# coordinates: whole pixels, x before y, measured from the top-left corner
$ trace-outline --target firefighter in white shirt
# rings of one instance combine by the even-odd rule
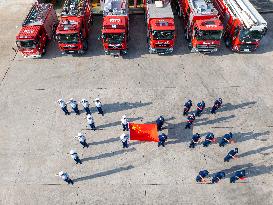
[[[78,139],[80,143],[83,147],[83,148],[87,147],[88,149],[89,146],[86,142],[86,138],[82,133],[78,133],[78,136],[74,137]]]
[[[128,121],[126,115],[123,115],[121,119],[121,124],[123,128],[123,131],[129,131]]]
[[[69,115],[70,114],[67,108],[67,105],[63,99],[59,99],[58,102],[59,105],[65,114],[65,115]]]
[[[102,104],[99,98],[96,98],[94,102],[95,102],[95,105],[98,111],[98,114],[101,114],[103,117],[104,113],[102,109]]]
[[[73,186],[74,183],[70,177],[69,177],[68,173],[61,171],[57,174],[56,175],[57,177],[58,175],[61,179],[69,184],[72,184]]]
[[[123,148],[128,148],[128,144],[129,136],[130,135],[126,134],[123,133],[120,137],[120,139],[123,145]]]
[[[81,103],[83,107],[86,112],[86,114],[91,114],[89,106],[90,105],[88,101],[86,99],[82,99],[81,102]]]
[[[76,114],[77,115],[81,114],[80,113],[79,111],[77,102],[72,98],[71,98],[68,103],[70,103],[70,105],[73,110]]]
[[[96,129],[94,119],[91,114],[88,114],[87,117],[87,122],[91,129],[95,131]]]
[[[70,153],[69,153],[71,157],[76,163],[77,165],[78,163],[82,164],[82,163],[76,151],[74,150],[70,150]]]

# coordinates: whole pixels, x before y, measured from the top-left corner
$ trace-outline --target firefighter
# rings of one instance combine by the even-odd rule
[[[201,138],[200,134],[197,133],[193,135],[192,138],[191,142],[189,146],[189,148],[195,148],[195,146],[201,139]]]
[[[191,125],[192,125],[195,119],[195,114],[194,113],[190,115],[187,117],[187,122],[185,128],[186,129],[191,129]]]
[[[239,157],[235,156],[238,154],[238,148],[236,148],[230,151],[229,152],[224,159],[224,162],[228,162],[232,159],[236,159]]]
[[[190,109],[192,106],[192,102],[193,101],[189,100],[185,102],[184,107],[183,116],[189,115],[188,114],[188,113]]]
[[[212,108],[211,111],[212,114],[216,114],[216,111],[221,107],[222,103],[222,99],[221,98],[217,98],[219,99],[216,99]]]
[[[220,140],[219,145],[221,147],[223,147],[229,143],[232,142],[233,135],[230,131],[230,133],[224,135],[222,139]]]
[[[202,170],[198,173],[200,174],[196,177],[196,182],[199,183],[199,182],[203,183],[207,183],[207,180],[204,178],[207,177],[209,174],[210,173],[206,170]]]
[[[121,124],[123,128],[123,131],[129,131],[128,121],[126,115],[123,115],[121,120]]]
[[[95,101],[95,105],[98,111],[98,114],[102,114],[100,115],[104,116],[104,113],[102,109],[102,104],[99,98],[96,98]]]
[[[207,147],[213,142],[215,142],[215,138],[213,133],[208,133],[205,138],[205,142],[204,140],[203,145],[205,147]]]
[[[77,102],[72,98],[71,98],[68,103],[70,103],[70,105],[73,110],[76,114],[77,115],[81,114],[80,113],[79,111]]]
[[[120,139],[123,145],[123,148],[128,148],[129,147],[128,143],[129,139],[129,135],[128,134],[124,134],[124,132],[120,137]]]
[[[70,150],[70,153],[69,153],[71,157],[76,163],[77,165],[78,163],[82,164],[82,163],[76,151],[72,150]]]
[[[217,172],[213,177],[211,182],[214,183],[218,183],[220,180],[225,178],[225,172]]]
[[[163,133],[161,134],[160,134],[158,138],[159,138],[158,146],[159,148],[162,144],[163,147],[165,147],[165,142],[167,139],[167,135]]]
[[[67,108],[67,105],[63,99],[59,99],[58,102],[59,105],[65,114],[66,115],[70,115],[70,114]]]
[[[80,143],[83,147],[84,149],[85,147],[88,148],[89,146],[86,142],[86,138],[82,133],[78,133],[78,136],[74,137],[78,139]]]
[[[69,184],[73,184],[72,185],[74,184],[73,180],[69,177],[68,173],[61,171],[57,174],[56,175],[57,177],[58,175],[61,179]]]
[[[87,117],[87,122],[91,129],[94,131],[96,130],[94,119],[91,114],[88,114]]]
[[[246,171],[244,170],[239,170],[241,171],[236,171],[234,175],[230,177],[230,183],[234,183],[238,180],[241,179],[239,180],[244,180],[246,175]]]
[[[162,130],[162,127],[165,121],[164,117],[162,116],[160,116],[156,121],[157,126],[157,130],[160,131]]]
[[[196,116],[200,117],[205,107],[205,103],[206,102],[202,101],[197,103],[197,107]]]
[[[86,115],[91,114],[89,106],[90,105],[88,101],[86,99],[82,99],[81,102],[81,103],[83,107],[86,112]]]

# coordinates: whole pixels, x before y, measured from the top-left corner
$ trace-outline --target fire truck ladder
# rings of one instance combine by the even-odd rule
[[[49,9],[51,5],[49,4],[41,4],[35,3],[32,7],[30,11],[27,16],[22,25],[24,26],[29,25],[42,25],[44,22],[46,18],[48,9]]]
[[[84,15],[84,11],[87,5],[87,0],[66,0],[64,4],[63,9],[61,15],[66,16],[73,16]]]
[[[217,10],[214,7],[211,1],[212,0],[189,0],[189,2],[194,12],[199,15],[208,14],[218,14]]]
[[[105,0],[105,2],[103,8],[103,15],[127,15],[128,13],[128,1],[126,0]]]
[[[231,10],[235,16],[236,17],[240,19],[245,25],[247,28],[251,28],[253,26],[257,26],[263,24],[267,25],[266,24],[265,20],[263,18],[248,0],[224,0],[226,4]]]

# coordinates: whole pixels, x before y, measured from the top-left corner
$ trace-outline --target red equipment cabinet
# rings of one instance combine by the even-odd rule
[[[224,39],[226,46],[230,47],[233,51],[240,52],[252,52],[256,50],[259,46],[261,40],[266,33],[267,29],[267,23],[264,19],[253,6],[248,0],[213,0],[215,7],[218,9],[220,16],[225,28],[224,31]]]
[[[56,14],[52,4],[43,4],[35,3],[31,8],[29,13],[23,23],[21,29],[16,37],[16,42],[19,52],[21,52],[24,57],[40,58],[44,53],[45,55],[47,42],[52,39],[53,33],[58,22]]]
[[[189,42],[189,47],[191,50],[191,52],[216,52],[220,46],[221,39],[223,31],[223,26],[218,16],[218,11],[214,7],[211,0],[178,0],[178,15],[183,17],[184,26],[185,30],[185,37]]]
[[[147,25],[147,38],[148,48],[150,53],[164,54],[168,54],[173,52],[174,45],[176,36],[175,33],[175,29],[174,16],[172,10],[171,5],[169,1],[153,1],[155,2],[144,0],[144,6],[146,15]]]
[[[105,54],[110,55],[117,57],[121,55],[126,54],[128,49],[128,45],[127,45],[129,37],[129,14],[128,1],[126,0],[105,0],[104,4],[102,5],[103,11],[103,22],[101,39],[102,41]]]
[[[63,54],[66,53],[75,53],[84,54],[88,49],[88,43],[89,31],[92,21],[92,15],[89,0],[66,0],[63,7],[59,24],[56,31],[56,39],[58,42],[58,46],[60,50]]]

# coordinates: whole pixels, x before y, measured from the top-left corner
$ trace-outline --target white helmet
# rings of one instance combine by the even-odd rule
[[[91,114],[88,114],[87,117],[87,119],[92,118]]]
[[[97,98],[96,97],[95,101],[99,101],[101,99]]]
[[[57,174],[60,176],[61,176],[65,173],[62,171],[61,171]]]
[[[78,133],[79,138],[81,135],[82,137],[82,133]]]
[[[126,115],[123,115],[122,117],[123,119],[126,118]]]
[[[120,137],[121,138],[123,138],[127,135],[123,133]]]
[[[70,155],[72,155],[76,153],[76,151],[74,150],[70,150]]]
[[[70,97],[70,101],[73,101],[75,99],[71,98]]]

